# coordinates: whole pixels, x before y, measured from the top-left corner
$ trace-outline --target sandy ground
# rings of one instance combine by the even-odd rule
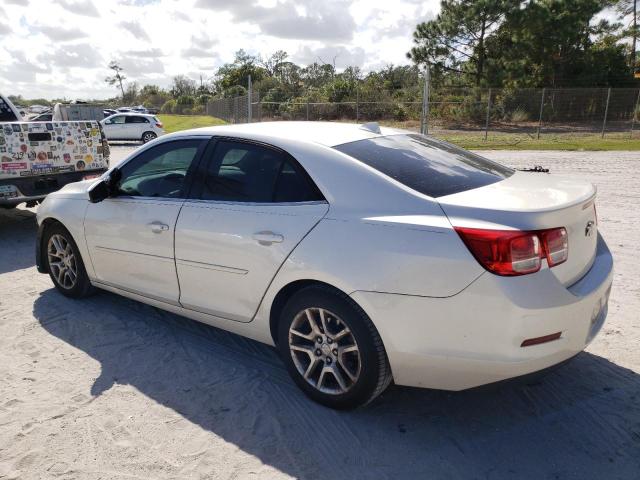
[[[34,264],[35,217],[32,209],[0,212],[0,478],[127,479],[289,478],[322,479],[384,478],[503,479],[639,479],[640,475],[640,285],[637,275],[640,264],[640,155],[636,153],[483,152],[488,156],[516,166],[543,164],[556,173],[566,173],[596,182],[600,191],[598,207],[601,228],[617,260],[608,323],[587,351],[541,380],[457,393],[393,387],[367,408],[347,413],[334,412],[309,402],[291,382],[273,349],[106,292],[84,301],[71,301],[56,293],[48,277],[37,273]],[[114,159],[121,158],[127,148],[114,148]]]

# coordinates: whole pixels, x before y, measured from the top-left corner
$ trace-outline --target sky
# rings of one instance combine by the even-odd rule
[[[290,61],[305,65],[315,61],[334,62],[338,70],[350,65],[360,67],[364,72],[390,64],[407,64],[406,53],[412,46],[412,34],[417,24],[434,17],[439,9],[439,0],[125,0],[0,0],[0,92],[6,95],[21,95],[25,98],[101,99],[114,96],[118,93],[103,80],[110,73],[107,66],[112,59],[120,62],[129,81],[166,87],[175,75],[183,74],[198,81],[210,79],[218,66],[232,61],[238,48],[264,57],[278,50],[288,51]]]

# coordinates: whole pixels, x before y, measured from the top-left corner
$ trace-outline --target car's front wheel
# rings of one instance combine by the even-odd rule
[[[387,387],[391,380],[391,372],[382,341],[374,325],[364,311],[346,295],[327,287],[319,285],[302,289],[291,298],[283,309],[278,327],[278,348],[290,374],[298,386],[312,399],[328,407],[340,409],[350,409],[369,403]]]
[[[148,131],[144,133],[143,134],[141,139],[142,141],[142,143],[147,143],[156,138],[157,138],[157,135],[153,132]]]
[[[46,249],[46,265],[50,276],[55,286],[63,295],[74,298],[81,298],[87,296],[94,291],[87,274],[81,257],[77,247],[70,233],[61,224],[55,224],[45,231],[43,245]]]

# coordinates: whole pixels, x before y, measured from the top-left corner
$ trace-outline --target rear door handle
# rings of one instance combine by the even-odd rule
[[[149,223],[148,226],[151,230],[152,232],[156,233],[160,233],[164,231],[168,231],[169,230],[169,226],[160,222],[155,222]]]
[[[269,231],[258,232],[253,234],[253,239],[257,241],[260,245],[270,245],[274,243],[279,243],[283,242],[284,238],[282,235]]]

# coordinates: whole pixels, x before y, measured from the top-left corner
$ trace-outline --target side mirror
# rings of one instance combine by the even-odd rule
[[[98,203],[116,194],[117,190],[117,186],[122,176],[121,172],[118,168],[114,168],[109,174],[107,178],[102,180],[94,185],[88,193],[90,202],[93,203]]]
[[[95,184],[88,193],[89,195],[89,201],[92,203],[96,203],[100,202],[109,197],[109,192],[110,194],[109,188],[105,180],[101,180],[101,181]]]

